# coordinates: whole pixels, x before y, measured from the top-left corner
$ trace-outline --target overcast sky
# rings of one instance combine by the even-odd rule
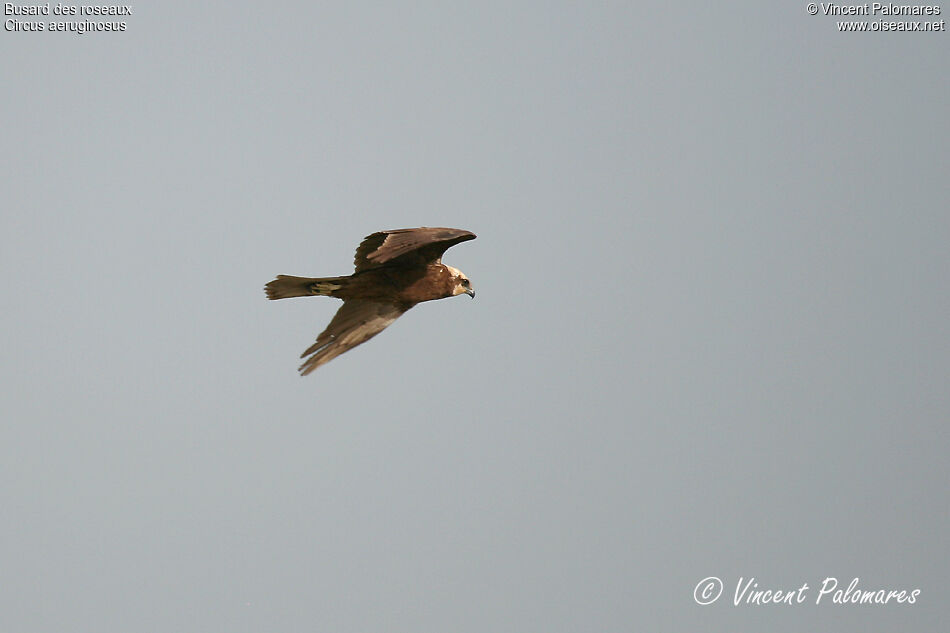
[[[258,3],[234,2],[134,3],[124,32],[0,32],[3,202],[0,206],[0,416],[0,632],[332,631],[336,632],[937,631],[950,619],[950,469],[947,465],[950,367],[950,125],[947,31],[839,33],[834,16],[809,15],[805,2],[562,3]],[[376,338],[301,379],[297,360],[340,305],[326,297],[267,302],[261,287],[277,274],[338,275],[351,273],[354,248],[371,231],[424,225],[460,227],[479,234],[444,257],[470,277],[478,294],[420,305]],[[919,590],[915,604],[839,605],[817,593],[828,576],[863,590]],[[739,577],[775,591],[810,587],[801,605],[733,604]],[[713,575],[725,585],[720,600],[706,607],[693,600],[698,582]],[[105,18],[39,16],[46,22]],[[925,18],[869,16],[868,22]]]

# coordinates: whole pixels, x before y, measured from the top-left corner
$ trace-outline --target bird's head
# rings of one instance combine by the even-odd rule
[[[463,294],[468,294],[471,298],[475,298],[475,292],[468,277],[458,269],[447,265],[446,268],[452,276],[452,280],[454,284],[452,291],[452,296]]]

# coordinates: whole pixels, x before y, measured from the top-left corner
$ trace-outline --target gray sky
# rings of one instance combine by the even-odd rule
[[[417,4],[165,2],[134,4],[125,33],[0,33],[2,152],[0,391],[0,630],[29,632],[378,631],[930,631],[950,618],[948,451],[950,324],[947,33],[838,33],[834,17],[807,14],[806,3],[523,3]],[[261,287],[276,274],[346,275],[359,240],[372,231],[421,225],[465,227],[480,238],[449,250],[445,262],[466,271],[479,295],[420,305],[372,341],[302,379],[295,374],[298,358],[339,306],[329,298],[266,302]],[[915,604],[839,605],[814,599],[828,576],[864,590],[921,590]],[[812,589],[800,606],[732,604],[738,578],[755,577],[761,589]],[[693,601],[696,583],[711,575],[726,585],[719,602],[703,607]]]

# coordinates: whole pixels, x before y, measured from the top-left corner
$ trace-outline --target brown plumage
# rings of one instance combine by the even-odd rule
[[[475,295],[468,278],[460,271],[441,263],[441,257],[450,246],[477,238],[473,233],[459,229],[423,227],[376,232],[366,237],[357,249],[354,260],[355,271],[351,276],[312,278],[279,275],[265,286],[267,297],[272,300],[299,296],[329,296],[342,299],[344,303],[326,328],[300,357],[306,359],[299,369],[304,376],[327,362],[378,334],[400,316],[418,303],[462,294]]]

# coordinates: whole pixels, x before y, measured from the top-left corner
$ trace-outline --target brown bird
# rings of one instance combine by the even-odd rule
[[[279,275],[265,286],[267,297],[272,300],[299,296],[328,296],[342,299],[343,303],[327,327],[300,357],[306,359],[299,369],[302,375],[306,375],[341,354],[369,340],[418,303],[464,294],[474,297],[475,293],[468,278],[459,270],[441,263],[441,257],[450,246],[476,238],[475,234],[461,229],[421,227],[377,232],[367,236],[357,248],[354,260],[355,272],[350,276],[313,278]]]

